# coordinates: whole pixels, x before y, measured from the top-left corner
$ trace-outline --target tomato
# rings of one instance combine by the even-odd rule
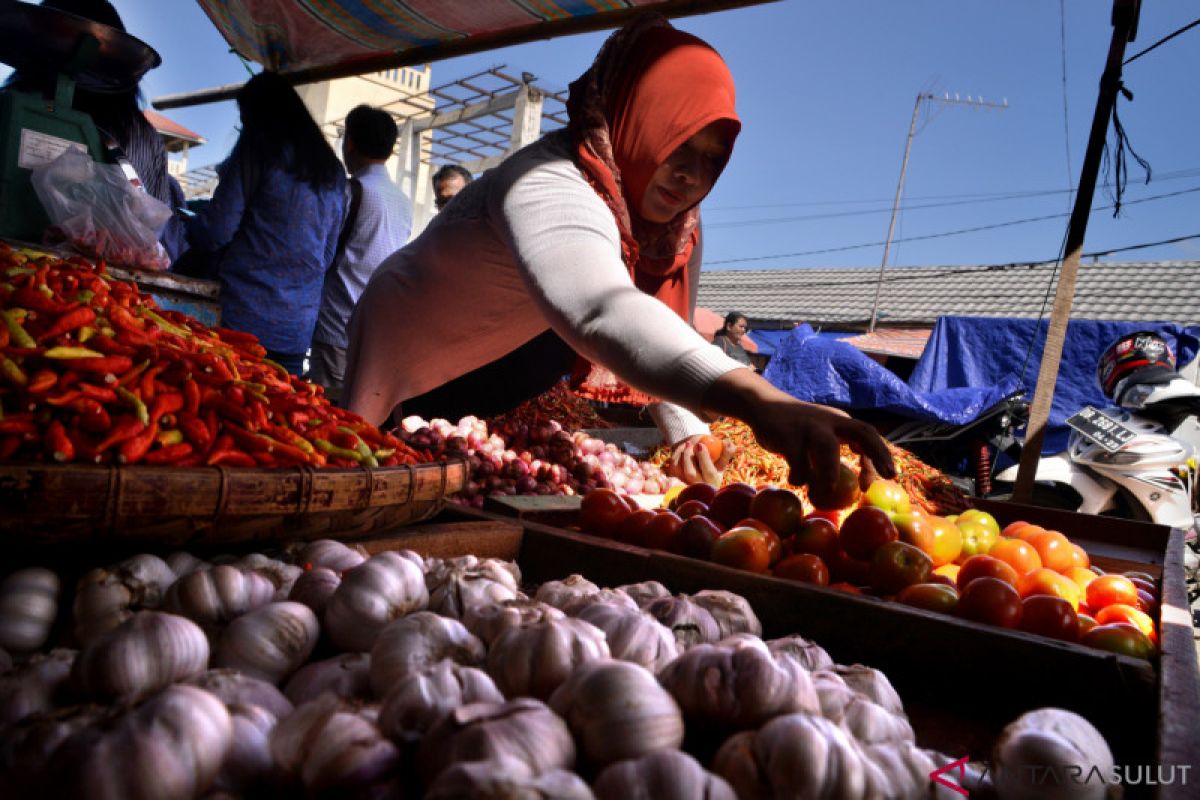
[[[1046,595],[1060,597],[1070,603],[1072,610],[1077,612],[1082,598],[1082,593],[1078,586],[1073,580],[1050,569],[1043,567],[1027,573],[1018,578],[1017,587],[1022,599],[1037,595]]]
[[[1087,605],[1094,610],[1098,611],[1106,606],[1116,604],[1123,604],[1136,607],[1137,599],[1137,588],[1130,578],[1121,575],[1111,574],[1098,577],[1087,585],[1086,594]]]
[[[864,497],[865,502],[890,514],[901,513],[907,513],[911,508],[911,502],[905,490],[896,481],[884,479],[875,479],[868,488]]]
[[[1031,545],[1037,552],[1043,567],[1057,571],[1067,569],[1074,565],[1075,558],[1072,551],[1072,544],[1065,535],[1057,531],[1046,530],[1040,532],[1036,532],[1024,538],[1025,542]]]
[[[972,555],[986,554],[999,539],[999,533],[995,531],[984,521],[978,518],[964,518],[961,514],[955,523],[961,533],[962,543],[959,559],[964,560]]]
[[[621,495],[610,489],[593,489],[585,494],[580,507],[580,523],[583,531],[610,538],[613,537],[620,525],[632,512]]]
[[[738,520],[749,516],[749,507],[756,493],[754,489],[747,484],[741,483],[732,483],[717,491],[709,505],[709,511],[707,516],[725,528],[733,527],[734,523]]]
[[[1080,613],[1077,615],[1079,626],[1079,636],[1081,637],[1088,631],[1097,626],[1098,624],[1093,616],[1085,613]]]
[[[775,533],[784,538],[792,535],[799,529],[804,515],[802,503],[798,495],[788,489],[769,487],[758,492],[750,503],[749,515],[766,523]]]
[[[1072,558],[1071,567],[1086,568],[1090,566],[1090,558],[1086,551],[1078,544],[1070,543]]]
[[[959,594],[954,587],[940,583],[918,583],[902,588],[896,596],[896,600],[904,604],[919,608],[948,614],[952,613],[959,600]]]
[[[835,582],[828,585],[830,588],[848,593],[861,595],[863,593],[859,587],[849,582]]]
[[[1153,615],[1154,610],[1157,605],[1157,600],[1155,596],[1149,592],[1145,591],[1144,589],[1138,588],[1137,593],[1138,597],[1137,608],[1145,613]]]
[[[875,552],[872,558],[869,575],[871,587],[884,594],[893,594],[910,585],[927,582],[933,568],[933,563],[930,557],[916,546],[900,541],[891,541],[883,544]]]
[[[825,511],[819,510],[815,510],[803,518],[804,522],[815,519],[823,519],[829,521],[838,529],[844,516],[843,512],[839,510],[829,510]]]
[[[1004,561],[1014,568],[1019,576],[1042,566],[1041,560],[1035,548],[1028,543],[1019,539],[1002,539],[989,550],[988,555]]]
[[[722,529],[713,521],[702,515],[697,515],[692,517],[685,519],[674,542],[673,547],[667,548],[679,554],[706,560],[710,558],[713,544],[721,535]]]
[[[1075,641],[1079,638],[1080,624],[1074,607],[1064,598],[1047,594],[1034,594],[1022,600],[1022,610],[1019,629],[1028,632],[1066,641]]]
[[[669,550],[675,546],[683,520],[678,514],[670,511],[660,511],[640,529],[640,541],[631,542],[650,549]]]
[[[840,549],[839,536],[836,525],[828,520],[823,518],[811,516],[803,520],[794,535],[787,540],[791,553],[808,553],[820,556],[827,559]]]
[[[626,517],[618,526],[613,538],[619,541],[634,544],[640,544],[642,540],[642,532],[644,527],[657,516],[656,512],[646,509],[639,509]]]
[[[826,560],[831,572],[831,577],[838,581],[851,583],[857,586],[863,586],[869,583],[870,577],[870,562],[855,559],[846,554],[844,550],[839,549],[832,557]]]
[[[1135,626],[1125,623],[1111,623],[1102,625],[1097,625],[1081,635],[1079,643],[1116,653],[1151,661],[1155,654],[1155,648],[1152,642]]]
[[[1001,533],[1001,538],[1014,538],[1023,540],[1028,536],[1034,533],[1046,530],[1040,526],[1023,521],[1017,521],[1005,527]]]
[[[911,514],[897,514],[894,519],[901,540],[916,546],[930,557],[935,567],[953,562],[961,553],[963,546],[963,534],[954,523],[938,516],[928,515],[915,522]]]
[[[960,592],[972,581],[984,577],[996,578],[1007,582],[1015,588],[1019,578],[1015,570],[1007,563],[988,555],[977,555],[969,558],[960,566],[956,578],[957,586]]]
[[[770,550],[766,537],[758,529],[746,527],[734,527],[722,534],[712,545],[711,560],[720,564],[759,573],[767,572],[770,565]]]
[[[947,564],[935,568],[933,573],[937,576],[943,577],[949,580],[950,584],[957,587],[957,578],[962,566],[958,564]]]
[[[641,509],[642,507],[632,495],[624,494],[619,494],[631,512],[635,512]]]
[[[803,553],[789,556],[781,560],[774,566],[772,573],[778,577],[824,586],[829,584],[830,577],[828,568],[824,561],[817,555]]]
[[[1000,527],[994,516],[988,512],[974,508],[969,508],[958,515],[954,522],[959,524],[968,522],[982,524],[986,529],[992,533],[992,539],[998,539],[1001,532]]]
[[[747,517],[730,526],[734,528],[743,527],[749,527],[759,530],[765,536],[771,551],[771,563],[774,564],[783,554],[783,548],[782,541],[772,528],[761,520],[751,517]]]
[[[698,500],[688,500],[676,506],[673,510],[683,519],[687,519],[693,516],[707,514],[708,510],[708,505]]]
[[[1147,614],[1134,606],[1122,604],[1112,604],[1100,609],[1095,616],[1098,625],[1104,625],[1112,623],[1124,623],[1132,625],[1140,630],[1152,642],[1156,643],[1158,638],[1152,618]]]
[[[1090,582],[1094,580],[1098,577],[1095,572],[1089,569],[1074,566],[1064,571],[1064,575],[1074,581],[1080,589],[1083,594],[1082,596],[1086,596],[1086,588]]]
[[[715,462],[720,458],[724,450],[724,445],[720,438],[710,435],[703,435],[699,437],[699,443],[705,447],[711,459]]]
[[[896,541],[899,537],[896,527],[885,512],[872,506],[865,506],[854,510],[843,522],[840,530],[839,537],[842,549],[853,558],[864,561],[869,561],[877,549],[886,542]]]
[[[674,500],[675,507],[692,500],[703,502],[706,506],[710,505],[717,492],[717,488],[709,484],[701,482],[702,483],[690,484],[679,491]]]
[[[818,510],[836,510],[851,507],[860,497],[859,476],[855,471],[843,462],[839,462],[837,473],[826,481],[808,483],[808,499]]]
[[[956,613],[963,618],[1007,628],[1016,628],[1020,622],[1022,611],[1022,601],[1016,589],[1010,584],[998,578],[981,577],[971,581],[961,590]]]

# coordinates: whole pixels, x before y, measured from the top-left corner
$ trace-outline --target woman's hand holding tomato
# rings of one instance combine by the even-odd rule
[[[731,442],[709,435],[693,435],[673,445],[670,461],[665,471],[669,475],[680,479],[689,484],[703,483],[717,486],[721,485],[723,473],[738,451]]]

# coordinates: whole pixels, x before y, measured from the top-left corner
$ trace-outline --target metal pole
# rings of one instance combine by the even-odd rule
[[[1074,293],[1075,283],[1096,183],[1105,143],[1108,124],[1120,85],[1121,69],[1126,47],[1136,29],[1140,0],[1114,0],[1112,15],[1113,32],[1104,72],[1101,77],[1098,97],[1074,206],[1069,222],[1065,249],[1066,255],[1059,278],[1026,434],[1012,500],[1018,504],[1030,501],[1050,410]]]
[[[901,199],[910,152],[921,102],[929,96],[925,94],[918,94],[908,132],[899,180],[893,206],[873,303],[869,327],[869,332],[874,332],[877,321],[879,304],[885,271],[899,206]]]

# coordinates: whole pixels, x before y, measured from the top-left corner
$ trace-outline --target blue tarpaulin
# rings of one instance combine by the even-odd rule
[[[808,325],[801,325],[782,338],[763,376],[777,387],[802,400],[826,404],[850,410],[885,410],[911,419],[965,424],[1014,391],[1024,389],[1031,401],[1048,324],[1043,320],[1002,318],[941,317],[936,324],[923,353],[907,383],[851,345],[817,335]],[[1102,352],[1119,337],[1141,330],[1155,330],[1170,344],[1180,365],[1190,362],[1200,348],[1200,327],[1187,327],[1169,323],[1151,323],[1074,320],[1069,323],[1043,450],[1044,454],[1064,450],[1069,432],[1064,420],[1085,405],[1104,407],[1112,404],[1103,396],[1094,374]]]
[[[751,332],[751,337],[758,348],[758,352],[765,355],[774,355],[782,342],[786,340],[792,333],[792,329],[782,330],[756,329]],[[835,340],[848,338],[857,335],[853,332],[839,331],[821,331],[816,334],[823,338]]]

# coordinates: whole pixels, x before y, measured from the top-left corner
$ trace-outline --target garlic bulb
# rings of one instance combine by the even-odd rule
[[[339,541],[330,539],[320,539],[305,543],[296,555],[295,562],[306,571],[324,567],[336,573],[341,573],[362,563],[369,557],[361,547],[351,547]]]
[[[186,551],[176,551],[167,556],[165,562],[178,579],[198,570],[210,567],[209,563]]]
[[[569,616],[577,616],[584,609],[595,604],[603,604],[616,605],[631,610],[638,610],[637,602],[620,590],[603,588],[597,592],[590,594],[581,594],[565,601],[563,611]]]
[[[205,569],[200,569],[178,579],[167,589],[163,602],[163,610],[189,618],[206,630],[213,631],[231,620],[271,601],[276,589],[275,585],[261,574],[228,565],[220,565]]]
[[[515,588],[521,585],[521,573],[517,564],[500,559],[492,558],[481,559],[473,555],[467,555],[446,559],[424,559],[427,586],[430,592],[443,582],[452,571],[462,569],[477,570],[497,581]],[[416,556],[408,550],[409,556]],[[403,554],[407,551],[399,551]]]
[[[585,608],[578,614],[578,619],[591,623],[604,632],[613,658],[638,664],[656,673],[677,657],[680,651],[672,632],[648,614],[612,604],[598,603]]]
[[[487,655],[487,671],[501,691],[508,697],[528,696],[546,700],[579,664],[594,660],[611,658],[603,631],[584,621],[569,617],[561,620],[549,621],[505,631],[492,645]]]
[[[501,758],[488,761],[475,761],[453,764],[441,773],[424,795],[424,800],[459,800],[464,797],[479,800],[595,800],[592,792],[580,776],[565,770],[551,770],[538,775],[533,774],[524,762],[511,758]]]
[[[226,791],[238,796],[243,796],[269,792],[274,770],[274,764],[269,745],[269,737],[277,722],[277,718],[261,706],[239,706],[227,707],[231,717],[232,726],[230,747],[222,763],[213,785],[214,790]]]
[[[617,762],[604,769],[597,778],[593,787],[596,800],[737,800],[733,790],[723,778],[707,771],[691,756],[678,750],[657,750],[639,758]]]
[[[811,672],[832,668],[834,664],[833,660],[824,649],[815,643],[796,635],[783,637],[766,641],[769,650],[778,655],[786,655],[794,659],[803,667]]]
[[[401,767],[400,753],[396,746],[382,735],[375,724],[359,713],[357,705],[328,694],[300,707],[272,729],[269,743],[274,762],[285,778],[301,784],[308,795],[344,796],[386,780]]]
[[[22,664],[17,669],[0,676],[0,726],[8,725],[31,714],[50,710],[63,704],[69,694],[69,679],[73,663],[77,655],[75,650],[55,649],[46,654],[35,654]]]
[[[378,725],[385,735],[397,742],[416,741],[443,716],[450,711],[464,705],[479,703],[503,704],[504,697],[489,676],[481,670],[450,661],[444,660],[422,671],[409,673],[398,680],[385,698],[379,714]]]
[[[717,623],[720,630],[720,639],[738,633],[747,633],[761,637],[762,625],[749,603],[742,596],[723,590],[703,590],[690,596],[692,601],[709,612]]]
[[[485,657],[485,649],[481,641],[467,630],[458,620],[440,616],[428,611],[420,611],[391,622],[379,634],[371,651],[370,682],[377,696],[385,697],[398,680],[409,674],[422,671],[445,659],[469,666],[481,665]]]
[[[188,683],[203,689],[218,698],[230,708],[253,706],[261,707],[278,719],[282,719],[293,712],[293,703],[273,684],[232,669],[210,669],[195,677],[189,679]]]
[[[911,743],[915,741],[915,735],[906,717],[894,714],[868,699],[864,695],[856,694],[844,708],[842,724],[861,744],[888,744]]]
[[[1106,740],[1087,718],[1068,710],[1047,707],[1028,712],[1007,725],[995,743],[992,754],[994,784],[1000,797],[1015,800],[1103,800],[1120,796],[1121,785],[1107,783],[1114,772],[1114,759]],[[1053,768],[1060,775],[1076,776],[1068,779],[1053,780],[1046,777]]]
[[[284,693],[293,704],[298,706],[316,699],[322,694],[328,692],[343,698],[366,700],[371,699],[370,672],[371,656],[365,653],[350,653],[306,664],[293,674],[286,684]]]
[[[53,788],[47,766],[59,746],[78,732],[87,728],[105,713],[105,708],[93,705],[80,706],[76,705],[48,712],[31,714],[13,724],[0,725],[0,786],[4,787],[5,796],[19,798],[44,796],[53,797]]]
[[[341,580],[340,574],[326,567],[316,567],[305,572],[297,578],[288,597],[290,601],[302,603],[312,609],[319,617],[323,616],[324,612],[329,600],[340,584]]]
[[[704,643],[714,643],[722,638],[720,627],[709,611],[692,600],[686,595],[678,595],[671,597],[664,597],[651,601],[644,610],[671,630],[682,650]]]
[[[168,687],[128,713],[119,707],[109,711],[116,716],[109,723],[82,730],[59,745],[47,769],[60,782],[59,790],[63,796],[95,798],[99,800],[152,800],[198,796],[212,784],[232,742],[232,722],[223,702],[194,686],[178,685]]]
[[[578,598],[595,594],[600,591],[600,587],[596,584],[578,574],[573,574],[562,580],[549,581],[538,587],[533,599],[561,609],[570,602]]]
[[[820,705],[821,715],[839,725],[844,721],[846,709],[854,699],[861,696],[853,689],[836,673],[830,670],[818,670],[810,673],[812,681],[817,693]]]
[[[532,774],[537,775],[557,769],[571,769],[575,761],[575,746],[566,724],[543,703],[532,698],[523,697],[500,704],[478,703],[459,707],[442,717],[422,740],[416,755],[416,763],[427,785],[431,784],[446,768],[455,763],[492,760],[509,757],[524,763]]]
[[[596,770],[622,759],[635,758],[659,749],[676,749],[683,743],[684,723],[679,707],[669,693],[658,684],[652,673],[642,666],[625,661],[607,660],[590,662],[580,665],[549,699],[549,707],[565,720],[576,740],[583,756]]]
[[[144,554],[130,558],[108,569],[94,569],[84,575],[76,585],[73,608],[75,638],[82,644],[92,641],[131,617],[136,610],[157,608],[168,586],[175,581],[175,573],[165,562],[153,555]]]
[[[240,558],[232,565],[241,569],[255,572],[269,579],[275,585],[275,593],[272,599],[278,601],[286,600],[295,582],[304,571],[301,567],[274,559],[261,554],[255,553]]]
[[[164,612],[140,611],[118,626],[83,647],[73,665],[72,680],[87,695],[103,699],[144,695],[200,673],[207,667],[209,656],[209,643],[202,630],[191,620]]]
[[[736,649],[700,644],[684,653],[659,673],[659,680],[679,704],[689,724],[696,724],[698,728],[720,731],[733,731],[756,727],[776,716],[796,712],[820,713],[819,701],[809,674],[789,659],[776,659],[763,648],[749,646]]]
[[[802,713],[793,713],[777,717],[757,731],[744,731],[729,738],[717,752],[712,765],[713,772],[725,778],[740,798],[855,798],[878,797],[872,790],[881,788],[872,772],[877,771],[850,736],[841,728],[823,718]]]
[[[306,661],[316,644],[320,631],[318,621],[310,608],[298,603],[285,601],[270,603],[234,619],[221,635],[213,659],[214,666],[232,668],[254,677],[277,684]]]
[[[616,588],[634,600],[637,605],[642,608],[650,602],[661,597],[671,596],[671,592],[660,582],[653,580],[649,580],[639,583],[623,585]]]
[[[859,664],[852,665],[835,665],[833,669],[852,689],[894,714],[904,716],[904,712],[902,700],[884,673],[876,669]]]
[[[11,669],[13,663],[11,655],[7,650],[0,648],[0,672],[5,672]]]
[[[331,640],[340,648],[348,651],[369,652],[380,630],[394,619],[426,607],[429,599],[424,576],[416,564],[392,552],[384,552],[374,556],[344,574],[341,582],[327,603],[323,619]]]
[[[465,611],[462,620],[467,629],[480,638],[488,646],[507,629],[555,619],[563,619],[566,615],[560,610],[539,601],[526,598],[507,600],[495,604],[471,606]]]
[[[0,647],[19,652],[36,650],[44,645],[57,615],[60,582],[56,573],[40,567],[32,567],[13,572],[0,581]]]
[[[443,572],[438,580],[430,587],[429,608],[439,614],[459,620],[472,606],[489,605],[518,598],[521,594],[511,572],[501,566],[502,562],[490,558],[473,567],[458,567]]]
[[[919,800],[937,795],[943,800],[949,800],[957,795],[948,788],[932,782],[930,775],[939,765],[925,752],[910,743],[865,745],[862,749],[865,755],[882,773],[883,785],[891,797]]]

